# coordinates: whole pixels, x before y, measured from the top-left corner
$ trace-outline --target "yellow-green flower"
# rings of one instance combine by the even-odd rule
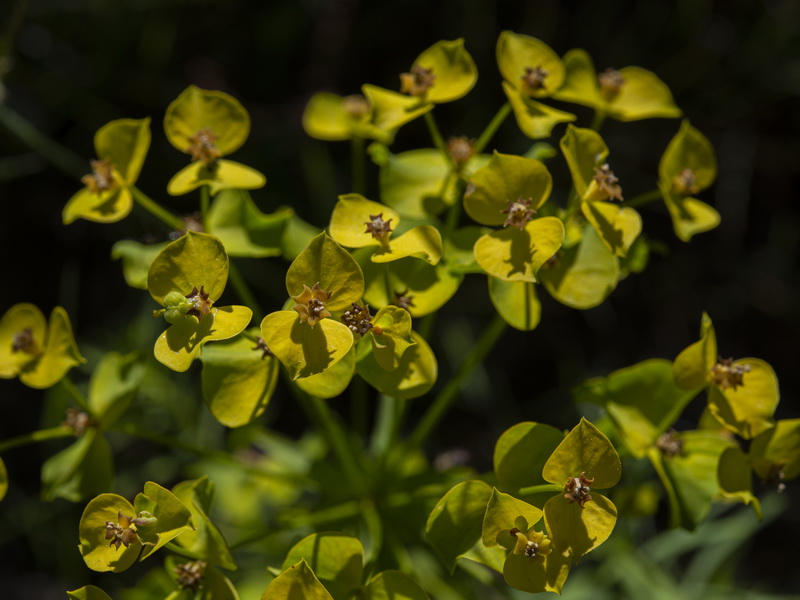
[[[245,165],[222,158],[241,147],[250,132],[250,116],[238,100],[223,92],[206,90],[191,85],[168,107],[164,122],[165,133],[170,143],[179,150],[192,156],[192,163],[177,173],[168,184],[167,191],[172,195],[181,195],[207,184],[212,195],[223,189],[258,189],[266,183],[266,178],[259,172]]]
[[[654,73],[639,67],[631,66],[620,69],[607,69],[597,75],[591,59],[587,52],[581,49],[573,49],[565,55],[563,64],[565,68],[563,84],[553,92],[553,98],[591,107],[600,114],[622,121],[629,121],[660,117],[665,118],[675,118],[681,115],[680,109],[675,105],[669,89]]]
[[[94,142],[97,159],[90,161],[92,173],[84,176],[81,181],[85,186],[70,199],[63,211],[62,216],[64,224],[68,224],[80,218],[102,223],[119,221],[130,213],[133,203],[133,196],[131,190],[137,180],[150,144],[149,118],[139,120],[122,119],[109,122],[97,131]]]
[[[6,312],[0,321],[0,378],[10,379],[17,376],[24,384],[34,388],[48,388],[60,381],[72,367],[85,363],[86,359],[80,353],[73,335],[68,315],[62,307],[55,307],[51,314],[49,324],[40,310],[34,304],[22,303],[13,306]]]
[[[451,41],[441,40],[419,55],[408,72],[400,74],[401,92],[418,98],[420,104],[431,103],[437,104],[454,101],[466,95],[474,86],[477,80],[477,69],[472,58],[465,48],[463,38]]]
[[[557,123],[574,121],[575,115],[555,109],[539,102],[538,99],[552,96],[561,86],[565,76],[565,68],[560,58],[547,44],[535,38],[505,30],[500,36],[497,45],[497,56],[498,66],[503,77],[503,88],[510,103],[521,131],[527,136],[533,139],[547,138]]]

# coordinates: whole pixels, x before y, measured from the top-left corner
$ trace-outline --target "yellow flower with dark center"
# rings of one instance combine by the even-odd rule
[[[332,292],[322,290],[318,281],[310,288],[304,284],[302,293],[292,297],[297,303],[292,307],[300,316],[300,321],[303,323],[307,322],[309,326],[314,327],[320,320],[331,316],[331,314],[325,307],[325,303],[330,299]]]

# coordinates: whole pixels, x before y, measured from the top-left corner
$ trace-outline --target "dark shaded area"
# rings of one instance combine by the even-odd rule
[[[601,307],[580,313],[560,305],[540,290],[543,323],[531,334],[507,330],[485,368],[478,371],[429,446],[430,454],[465,446],[476,469],[490,469],[493,443],[506,426],[530,419],[568,429],[578,420],[568,389],[585,379],[653,357],[672,358],[697,337],[702,310],[713,318],[722,355],[761,357],[775,368],[783,394],[777,418],[800,418],[797,340],[800,335],[797,267],[800,219],[797,206],[800,166],[800,5],[790,0],[678,0],[582,2],[399,1],[311,0],[288,2],[161,0],[33,0],[25,3],[8,1],[0,9],[2,102],[58,144],[42,157],[20,138],[36,133],[0,126],[0,227],[5,285],[0,312],[18,302],[33,302],[47,314],[57,304],[67,308],[82,348],[148,349],[146,332],[119,334],[156,306],[127,287],[109,249],[117,239],[163,239],[161,225],[137,207],[129,218],[109,226],[80,221],[63,227],[60,213],[94,157],[92,138],[98,127],[115,118],[153,116],[153,141],[138,186],[178,213],[196,209],[196,197],[167,197],[165,184],[187,159],[168,144],[159,125],[166,107],[189,83],[230,93],[240,99],[252,116],[251,138],[232,158],[265,172],[269,184],[252,195],[264,212],[289,204],[307,221],[325,226],[337,195],[349,192],[349,144],[309,140],[299,124],[303,108],[312,92],[356,93],[364,82],[394,89],[419,52],[438,40],[464,37],[482,77],[465,99],[434,111],[442,134],[476,137],[504,101],[493,48],[503,28],[539,37],[561,54],[574,47],[586,48],[599,70],[633,64],[652,70],[667,83],[687,118],[713,142],[720,165],[717,183],[699,197],[722,213],[722,226],[685,244],[676,238],[661,201],[641,209],[646,235],[662,243],[644,273],[627,278]],[[55,549],[33,510],[16,509],[6,517],[31,532],[29,547],[4,548],[0,577],[14,585],[10,597],[50,598],[41,572],[77,588],[90,577],[74,548]],[[675,119],[628,123],[606,122],[602,131],[627,197],[653,189],[659,157],[680,123]],[[430,336],[444,382],[493,314],[484,277],[469,276]],[[795,510],[757,540],[741,576],[753,581],[782,580],[785,592],[797,587],[798,574],[788,569],[800,523]],[[12,381],[0,381],[1,439],[58,422],[53,399],[42,417],[42,395]],[[41,461],[61,446],[45,444],[4,456],[16,486],[0,509],[27,496],[34,503]],[[276,310],[284,300],[285,263],[281,259],[241,260],[241,268],[266,310]],[[294,435],[308,425],[283,388],[267,411],[271,426]],[[46,518],[70,539],[83,508],[57,500]],[[531,146],[510,117],[489,147],[522,154]],[[401,130],[392,151],[431,146],[421,118]],[[153,449],[133,447],[116,457],[119,465],[144,465]],[[556,159],[548,163],[558,183],[552,197],[563,202],[567,169]],[[558,105],[579,115],[579,125],[588,126],[592,114],[578,106]],[[378,200],[376,170],[369,170],[369,197]],[[409,423],[422,414],[426,400],[413,403]],[[205,411],[199,393],[181,402]],[[345,413],[349,404],[335,399],[331,407]],[[219,303],[239,302],[229,289]],[[786,492],[797,499],[796,483]]]

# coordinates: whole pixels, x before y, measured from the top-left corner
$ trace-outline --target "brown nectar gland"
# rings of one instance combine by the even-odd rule
[[[108,546],[115,546],[117,551],[122,544],[127,548],[132,543],[138,539],[135,530],[130,527],[134,520],[133,518],[124,515],[118,510],[118,522],[114,523],[110,521],[106,521],[105,540],[111,540]]]
[[[198,560],[177,565],[173,571],[177,576],[177,580],[178,586],[182,589],[198,590],[201,589],[204,578],[207,565],[206,561]]]
[[[370,111],[370,107],[369,103],[364,96],[357,94],[353,95],[350,95],[343,98],[343,107],[345,112],[351,117],[357,120],[359,120],[368,115]]]
[[[76,437],[82,436],[88,426],[95,424],[94,420],[88,413],[76,408],[69,408],[66,412],[66,420],[60,425],[72,428]]]
[[[416,307],[414,300],[414,295],[408,294],[408,288],[407,288],[401,292],[393,291],[393,299],[391,304],[407,310],[412,307]]]
[[[365,233],[371,234],[373,238],[378,240],[383,244],[387,243],[391,233],[393,231],[390,224],[393,219],[383,220],[382,216],[383,212],[376,215],[369,215],[370,220],[364,223],[366,225],[366,229]]]
[[[597,75],[597,79],[600,89],[600,96],[607,102],[611,102],[617,97],[625,83],[625,79],[617,69],[609,68]]]
[[[546,87],[545,81],[551,72],[539,66],[535,67],[525,67],[525,73],[521,77],[524,88],[531,92],[537,92],[545,89]]]
[[[680,438],[679,434],[676,430],[673,429],[660,435],[655,443],[656,448],[661,452],[663,456],[670,458],[683,454],[684,440]]]
[[[108,159],[101,160],[91,160],[90,163],[93,173],[85,175],[81,178],[81,182],[88,187],[89,191],[98,195],[104,192],[112,190],[118,187],[118,183],[114,177],[113,171],[114,167]]]
[[[465,136],[450,137],[447,142],[447,152],[454,165],[459,169],[474,156],[474,147],[475,141]]]
[[[12,353],[23,352],[27,354],[35,354],[37,350],[37,345],[34,339],[32,327],[27,327],[22,330],[14,334],[12,338],[12,344],[11,349]]]
[[[426,69],[418,64],[412,66],[410,73],[404,73],[400,74],[401,86],[400,93],[406,93],[413,96],[424,96],[431,87],[433,87],[436,77],[433,73],[433,69]]]
[[[576,501],[582,509],[586,502],[593,499],[589,493],[590,489],[589,485],[593,483],[595,479],[590,479],[585,476],[585,472],[583,472],[577,477],[572,477],[567,480],[564,490],[564,498],[568,500],[570,504]]]
[[[508,206],[499,212],[509,215],[503,223],[504,227],[512,226],[522,230],[537,211],[530,208],[532,202],[532,198],[525,199],[521,196],[515,201],[508,200]]]
[[[373,326],[372,322],[373,316],[370,314],[369,307],[366,303],[363,308],[356,303],[351,303],[352,309],[344,312],[341,318],[342,322],[354,333],[357,333],[363,336],[372,329],[374,334],[381,335],[384,331],[379,327]]]
[[[744,374],[750,372],[750,365],[747,364],[733,365],[733,358],[722,359],[718,357],[718,362],[710,369],[712,382],[720,387],[724,390],[731,388],[735,391],[737,387],[744,385],[743,378]]]
[[[187,299],[192,300],[193,307],[186,312],[187,315],[192,315],[198,318],[198,320],[202,320],[203,317],[211,312],[211,308],[213,301],[209,299],[209,294],[204,291],[204,286],[201,286],[200,291],[194,286],[191,293],[185,296]]]
[[[258,336],[256,340],[256,346],[251,349],[262,352],[262,360],[268,357],[273,357],[274,355],[267,345],[262,336]]]
[[[332,293],[322,290],[318,282],[310,288],[304,284],[302,293],[292,297],[297,303],[292,308],[299,314],[301,322],[306,322],[313,328],[320,320],[331,316],[331,314],[325,307],[324,303],[328,301]]]
[[[696,181],[696,177],[694,171],[688,168],[685,168],[673,177],[673,190],[684,196],[688,196],[696,194],[700,191]]]
[[[619,183],[619,179],[610,168],[608,163],[604,163],[599,169],[595,168],[595,174],[594,179],[599,189],[603,191],[606,196],[610,199],[614,199],[623,202],[622,189]]]
[[[220,138],[208,128],[204,128],[194,135],[187,138],[190,144],[185,151],[191,155],[193,161],[198,161],[202,162],[206,165],[210,165],[223,155],[214,143]]]

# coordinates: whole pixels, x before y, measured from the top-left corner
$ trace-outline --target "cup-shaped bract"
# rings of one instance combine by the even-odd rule
[[[414,62],[409,73],[401,74],[401,91],[417,97],[423,103],[444,103],[456,100],[467,94],[476,83],[478,74],[474,61],[465,48],[463,37],[452,41],[441,40],[421,53]]]
[[[62,307],[54,307],[48,325],[40,310],[34,304],[22,303],[11,307],[0,320],[0,378],[11,378],[18,377],[27,386],[39,389],[49,388],[59,382],[72,367],[85,363],[86,359],[81,355],[74,337],[68,315]]]
[[[564,492],[548,500],[544,507],[545,523],[556,547],[562,554],[576,561],[606,540],[613,530],[617,516],[616,506],[607,498],[591,489],[596,488],[605,489],[616,485],[621,475],[621,463],[618,455],[608,438],[583,417],[580,422],[557,447],[544,466],[542,474],[545,480],[558,485],[565,484]]]
[[[252,316],[252,310],[243,306],[214,307],[224,289],[228,274],[228,257],[221,242],[211,235],[189,231],[186,235],[169,244],[154,260],[148,273],[148,289],[153,299],[166,308],[156,314],[164,314],[171,326],[156,340],[154,354],[158,360],[173,370],[181,372],[187,370],[195,358],[200,355],[203,345],[209,341],[228,339],[240,333],[248,324]]]
[[[261,600],[287,600],[301,597],[305,600],[334,600],[330,593],[324,587],[308,564],[305,559],[301,559],[298,563],[289,567],[271,582],[261,596]]]
[[[302,560],[306,560],[316,576],[334,598],[352,598],[361,588],[363,581],[363,547],[358,538],[346,534],[345,533],[314,533],[300,540],[289,551],[282,564],[282,569],[288,569]]]
[[[714,229],[720,222],[721,218],[716,209],[693,197],[712,184],[717,176],[717,163],[713,148],[707,138],[690,124],[688,120],[684,120],[678,133],[673,137],[662,156],[659,166],[659,188],[673,222],[673,227],[678,238],[687,242],[696,234]]]
[[[80,218],[96,222],[107,223],[119,221],[129,214],[133,205],[133,196],[130,190],[137,180],[151,141],[150,118],[140,120],[128,119],[121,119],[109,122],[97,131],[94,142],[97,159],[92,161],[92,173],[83,177],[82,181],[86,186],[74,195],[68,202],[63,211],[62,216],[64,224],[68,224]]]
[[[86,565],[92,570],[102,572],[106,571],[119,572],[126,570],[136,561],[142,548],[142,542],[134,535],[125,535],[123,542],[115,546],[115,539],[107,537],[110,530],[108,524],[117,525],[123,531],[130,529],[130,522],[119,522],[127,518],[132,519],[136,514],[133,505],[120,495],[106,493],[98,496],[88,503],[81,517],[79,528],[80,544],[79,549]]]
[[[553,93],[554,98],[591,107],[601,114],[623,121],[631,121],[652,118],[675,118],[681,116],[681,111],[675,104],[669,89],[654,73],[639,67],[631,66],[620,69],[607,69],[598,75],[588,53],[581,49],[573,49],[564,56],[565,75],[562,86]]]
[[[800,475],[800,419],[777,420],[776,426],[763,432],[753,439],[750,448],[749,454],[754,471],[764,482],[769,483],[781,482],[792,479]]]
[[[359,194],[347,194],[340,197],[331,215],[330,233],[333,238],[345,247],[359,248],[374,246],[374,251],[370,258],[375,263],[393,262],[410,256],[422,259],[434,265],[442,258],[443,250],[441,235],[436,227],[425,225],[413,228],[397,236],[392,235],[400,221],[398,213],[388,207],[365,198]]]
[[[273,312],[265,317],[261,324],[262,337],[269,348],[288,370],[293,380],[321,373],[344,358],[354,343],[353,334],[347,326],[337,320],[330,318],[335,313],[346,310],[361,300],[364,290],[364,277],[361,269],[352,256],[324,232],[314,238],[307,248],[297,256],[288,269],[286,277],[287,294],[296,301],[293,310]]]
[[[193,162],[174,176],[168,184],[167,191],[172,195],[183,195],[203,185],[208,185],[212,195],[223,189],[254,189],[262,187],[267,181],[263,175],[250,167],[223,158],[241,147],[249,134],[250,128],[250,117],[240,102],[231,96],[220,91],[204,90],[192,85],[185,90],[167,108],[164,123],[165,134],[170,143],[179,150],[191,155]]]

